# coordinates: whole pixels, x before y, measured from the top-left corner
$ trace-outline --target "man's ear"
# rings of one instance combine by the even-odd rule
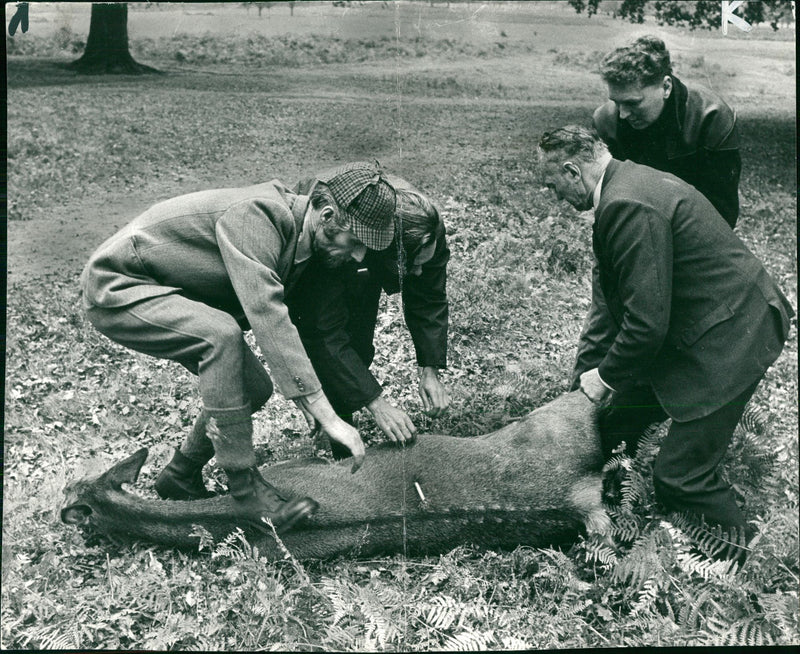
[[[673,87],[672,82],[672,78],[669,76],[665,76],[663,80],[662,84],[664,99],[668,99],[671,93]]]
[[[579,166],[571,161],[563,162],[562,168],[569,176],[578,178],[582,177],[582,172]]]
[[[335,215],[335,210],[329,206],[324,206],[320,211],[320,218],[323,222],[328,223],[332,221]]]

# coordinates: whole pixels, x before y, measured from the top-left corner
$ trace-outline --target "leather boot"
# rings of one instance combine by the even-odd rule
[[[216,495],[212,492],[207,490],[203,482],[202,471],[205,462],[197,461],[184,455],[180,450],[176,450],[171,460],[157,478],[155,485],[156,492],[162,499],[175,500],[193,500],[210,498]]]
[[[308,497],[289,500],[285,498],[271,485],[264,480],[257,468],[253,466],[248,468],[236,470],[226,469],[230,494],[236,501],[236,508],[244,513],[267,517],[271,520],[277,531],[284,531],[290,528],[300,520],[314,513],[319,507],[317,502]]]

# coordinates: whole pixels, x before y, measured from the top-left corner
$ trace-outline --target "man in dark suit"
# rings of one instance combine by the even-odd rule
[[[655,496],[669,510],[694,513],[727,529],[746,527],[732,491],[717,470],[744,407],[769,366],[778,358],[789,330],[792,307],[760,263],[733,232],[705,196],[675,176],[628,161],[615,160],[595,131],[570,125],[543,135],[538,148],[545,184],[581,212],[594,208],[593,245],[596,262],[593,278],[593,298],[591,323],[604,326],[588,340],[584,332],[575,371],[582,391],[596,403],[610,400],[609,413],[599,424],[606,457],[624,440],[631,451],[644,428],[653,422],[673,418],[654,465]]]
[[[741,167],[736,116],[733,110],[713,91],[698,85],[686,84],[673,74],[670,56],[663,41],[653,35],[646,35],[609,53],[601,62],[600,73],[607,85],[609,100],[594,111],[593,124],[615,159],[627,159],[676,175],[704,194],[733,229],[739,214],[738,189]]]
[[[395,218],[395,242],[384,251],[368,251],[361,262],[353,261],[332,271],[318,265],[307,266],[288,302],[290,313],[327,397],[338,414],[350,423],[354,411],[367,407],[384,434],[392,441],[402,442],[414,439],[416,427],[408,415],[389,401],[381,385],[368,369],[376,352],[373,343],[381,293],[393,294],[401,291],[404,317],[414,345],[419,373],[419,393],[425,413],[434,416],[441,415],[450,405],[449,393],[440,380],[438,371],[447,365],[448,301],[446,290],[446,270],[449,257],[444,224],[432,202],[403,179],[386,175],[398,194]],[[308,194],[327,173],[320,173],[295,185],[297,193]],[[347,457],[348,451],[331,440],[333,458]],[[398,262],[397,234],[402,231],[402,263]]]

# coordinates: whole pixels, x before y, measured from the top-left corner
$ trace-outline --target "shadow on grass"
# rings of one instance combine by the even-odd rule
[[[7,63],[7,88],[12,89],[20,89],[47,86],[94,85],[112,82],[117,84],[125,79],[135,83],[142,80],[142,74],[89,74],[78,71],[74,66],[76,60],[56,59],[33,57],[13,57]],[[146,72],[160,76],[167,75],[166,71],[152,69]]]
[[[743,180],[752,185],[779,185],[788,192],[795,187],[797,170],[795,157],[797,142],[797,127],[794,117],[790,115],[782,116],[739,117],[739,132],[741,139],[741,150],[743,166]]]

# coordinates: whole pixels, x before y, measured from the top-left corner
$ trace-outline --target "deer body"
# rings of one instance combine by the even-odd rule
[[[400,448],[388,444],[370,448],[362,468],[352,475],[349,462],[333,463],[323,459],[296,460],[262,468],[263,477],[286,495],[308,495],[321,504],[318,512],[280,537],[284,544],[298,559],[327,558],[346,553],[367,556],[382,553],[434,554],[468,542],[484,547],[509,548],[519,544],[546,545],[573,539],[582,528],[602,529],[606,519],[600,501],[602,461],[594,407],[579,391],[562,396],[503,429],[474,439],[422,434],[412,446]],[[281,553],[269,531],[254,529],[252,517],[237,514],[234,501],[227,496],[189,502],[146,500],[122,490],[121,483],[134,482],[148,451],[141,450],[99,477],[74,483],[67,491],[68,501],[61,513],[65,522],[88,522],[97,530],[180,547],[196,547],[199,538],[191,535],[195,524],[201,525],[219,539],[239,526],[245,529],[251,542],[279,558]]]

